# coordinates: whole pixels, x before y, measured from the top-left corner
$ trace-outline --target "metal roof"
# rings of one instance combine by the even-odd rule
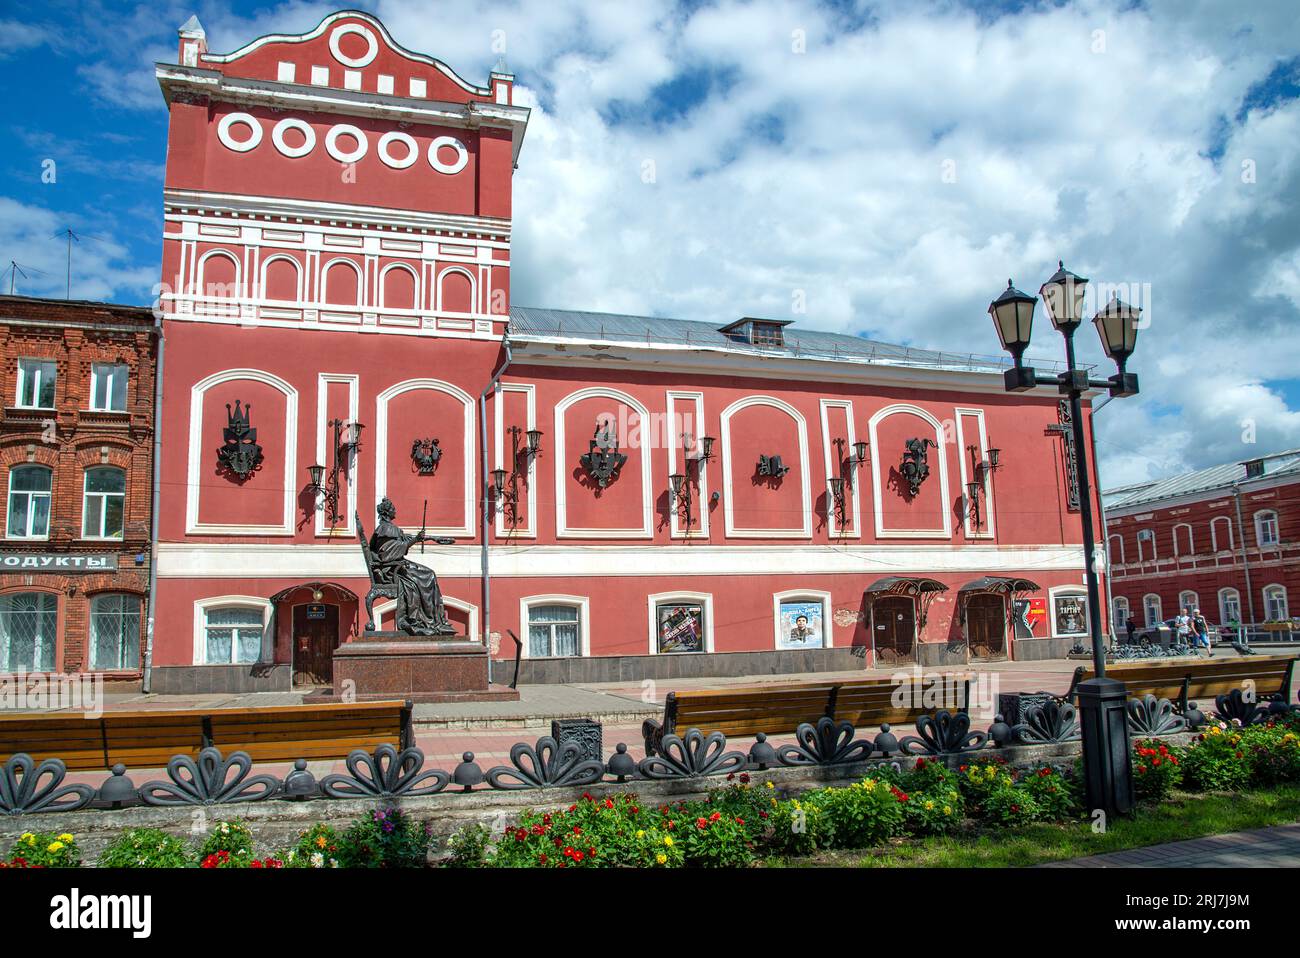
[[[800,358],[959,371],[999,373],[1010,365],[1010,360],[1002,357],[940,351],[889,344],[853,335],[785,326],[783,346],[759,345],[736,341],[721,331],[719,326],[703,321],[531,307],[511,306],[510,339],[546,342],[597,342],[667,348],[715,350],[778,358]],[[1054,369],[1054,364],[1035,360],[1035,366]]]
[[[1234,483],[1247,481],[1244,463],[1255,459],[1264,460],[1265,470],[1262,476],[1251,478],[1251,482],[1286,475],[1300,475],[1300,448],[1280,452],[1216,466],[1160,480],[1124,486],[1102,492],[1103,505],[1106,510],[1124,509],[1148,503],[1198,493],[1230,489]]]

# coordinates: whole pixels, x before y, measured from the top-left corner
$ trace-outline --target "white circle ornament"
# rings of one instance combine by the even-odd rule
[[[369,142],[364,132],[355,126],[348,124],[339,124],[330,128],[325,137],[325,147],[327,152],[332,158],[341,163],[355,163],[364,157],[368,150]],[[356,141],[357,145],[355,149],[346,153],[340,150],[337,144],[338,136],[352,136]]]
[[[416,162],[420,152],[419,147],[414,138],[407,134],[399,131],[393,131],[383,134],[377,144],[377,154],[383,163],[393,169],[406,169]],[[389,151],[389,146],[396,141],[404,145],[407,151],[407,155],[401,159],[394,158]]]
[[[357,24],[346,24],[338,27],[332,31],[329,40],[329,49],[334,58],[346,66],[354,68],[361,68],[369,65],[376,58],[378,51],[378,43],[373,33],[364,26]],[[363,37],[368,45],[367,52],[358,58],[352,58],[343,54],[340,48],[340,41],[342,37],[353,34]]]
[[[297,158],[304,156],[311,152],[316,146],[316,135],[312,127],[304,121],[296,118],[285,118],[276,124],[272,131],[271,138],[273,144],[278,151],[286,157]],[[302,134],[303,142],[297,147],[290,146],[285,142],[284,135],[289,130],[296,130]]]
[[[455,137],[443,135],[436,138],[430,142],[428,150],[428,160],[431,166],[438,172],[449,175],[458,173],[466,167],[469,159],[468,150],[462,142]],[[451,164],[442,162],[439,156],[439,150],[444,147],[454,149],[457,153],[457,159]]]
[[[218,124],[217,132],[218,138],[223,145],[236,152],[249,152],[259,145],[263,136],[263,131],[258,119],[246,113],[230,113],[223,117]],[[230,128],[237,124],[244,125],[251,131],[248,139],[241,142],[232,138],[230,134]]]

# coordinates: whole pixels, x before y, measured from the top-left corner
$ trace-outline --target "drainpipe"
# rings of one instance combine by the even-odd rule
[[[1242,516],[1241,493],[1239,486],[1235,481],[1232,486],[1238,527],[1238,540],[1240,547],[1250,618],[1252,625],[1256,620],[1256,616],[1253,598],[1253,592],[1246,548],[1246,541]],[[1241,627],[1244,629],[1244,622]]]
[[[157,355],[155,374],[154,418],[152,445],[152,487],[148,600],[148,615],[146,621],[146,642],[142,683],[142,692],[148,694],[151,690],[152,666],[156,606],[160,487],[160,450],[162,427],[164,355],[165,341],[161,316],[157,313],[155,324]]]
[[[481,454],[481,467],[480,474],[482,494],[481,525],[481,574],[482,634],[484,645],[489,650],[488,667],[488,680],[492,682],[492,660],[490,654],[490,608],[489,535],[493,500],[489,493],[490,487],[488,449],[488,434],[486,416],[486,399],[489,392],[493,391],[511,362],[512,356],[508,335],[501,340],[505,353],[504,360],[480,394],[479,407]]]
[[[1089,420],[1089,436],[1095,487],[1097,491],[1100,509],[1102,533],[1101,539],[1106,557],[1103,576],[1106,601],[1102,610],[1110,627],[1110,633],[1113,645],[1118,642],[1118,632],[1113,617],[1113,602],[1114,598],[1111,586],[1111,578],[1108,527],[1104,503],[1101,503],[1102,487],[1099,475],[1099,461],[1096,445],[1096,413],[1107,405],[1114,397],[1108,394],[1101,397],[1091,405],[1091,412]]]

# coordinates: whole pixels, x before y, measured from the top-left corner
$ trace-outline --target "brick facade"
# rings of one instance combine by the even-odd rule
[[[18,592],[48,592],[58,597],[58,627],[54,661],[57,672],[88,671],[91,600],[98,594],[123,592],[140,598],[140,661],[143,665],[150,561],[152,456],[156,362],[155,320],[148,308],[0,296],[0,394],[4,407],[0,423],[0,480],[7,496],[0,517],[5,555],[21,557],[0,572],[0,595]],[[45,466],[52,471],[48,539],[16,538],[10,535],[8,497],[11,470],[27,463]],[[86,469],[106,465],[124,470],[126,481],[122,539],[106,540],[83,537],[83,500]],[[55,402],[52,410],[17,408],[19,359],[51,359],[56,365]],[[91,411],[92,366],[98,362],[127,366],[126,410],[119,412]],[[118,571],[58,574],[25,570],[29,554],[117,555]],[[142,674],[140,668],[112,673],[113,678],[136,679]]]

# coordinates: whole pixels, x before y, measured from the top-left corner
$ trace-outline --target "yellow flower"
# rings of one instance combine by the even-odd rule
[[[934,801],[930,800],[926,800],[924,803],[924,808],[928,811],[934,809],[935,805]]]
[[[29,845],[33,845],[35,842],[35,836],[29,832],[28,833],[24,833],[20,836],[20,840]]]
[[[636,833],[636,839],[643,839],[646,834],[644,830],[638,830]]]
[[[949,816],[952,814],[952,808],[949,806],[944,806],[943,811],[944,815]]]
[[[662,865],[667,862],[667,857],[664,853],[660,853],[656,855],[656,860],[658,864]]]
[[[66,843],[74,841],[74,836],[69,833],[64,833],[57,836],[58,840]]]
[[[322,835],[318,835],[315,841],[316,846],[319,848],[325,848],[327,843],[326,838]]]
[[[63,842],[57,840],[47,845],[47,852],[56,853],[65,847]]]
[[[667,847],[672,847],[674,844],[673,838],[670,836],[664,836],[664,845]]]
[[[770,780],[765,783],[765,787],[769,789],[774,789],[774,783]]]

